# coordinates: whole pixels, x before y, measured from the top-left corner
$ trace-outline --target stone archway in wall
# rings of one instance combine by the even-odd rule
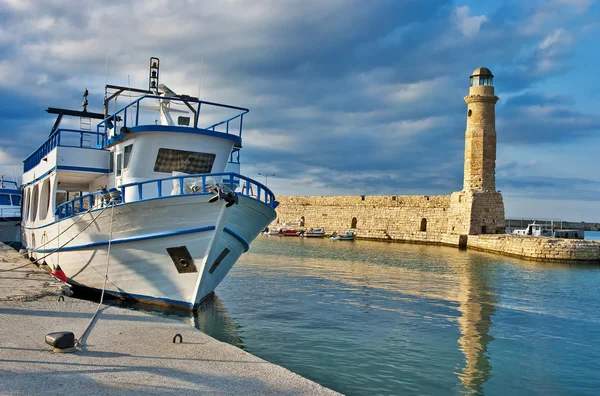
[[[304,227],[305,223],[305,218],[303,215],[300,219],[299,225],[300,227]]]
[[[351,221],[351,228],[353,229],[357,228],[357,218],[355,217],[353,217]]]
[[[420,227],[420,231],[425,232],[427,231],[427,220],[428,219],[424,218],[421,220]]]

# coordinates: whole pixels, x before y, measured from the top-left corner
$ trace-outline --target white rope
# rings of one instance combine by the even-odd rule
[[[87,210],[87,211],[82,213],[76,221],[74,222],[64,230],[60,233],[60,225],[61,221],[58,222],[59,232],[57,236],[49,240],[45,243],[36,248],[32,249],[32,252],[36,252],[43,247],[56,239],[58,239],[60,236],[71,228],[84,218],[86,214],[90,213],[93,209],[98,209],[98,207],[92,207]],[[107,206],[105,206],[103,210],[107,208]],[[95,220],[94,217],[93,220]]]
[[[70,239],[65,243],[47,254],[40,258],[36,258],[35,260],[39,262],[40,261],[53,254],[64,247],[69,243],[79,236],[82,233],[99,218],[102,214],[108,207],[108,206],[104,208],[103,208],[101,212],[94,218],[90,222],[89,224],[84,227],[81,231]]]
[[[115,204],[112,202],[110,229],[107,252],[107,259],[103,287],[99,303],[97,308],[95,312],[87,326],[80,337],[76,341],[76,346],[80,347],[84,346],[85,338],[92,325],[95,321],[100,310],[102,306],[105,293],[106,286],[108,278],[108,274],[110,261],[110,256],[112,236],[113,228],[114,212],[114,208]]]

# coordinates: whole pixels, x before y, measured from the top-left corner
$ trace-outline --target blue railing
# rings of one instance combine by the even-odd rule
[[[132,128],[141,125],[148,125],[148,122],[140,122],[140,109],[144,107],[140,103],[145,100],[158,100],[172,102],[181,102],[187,105],[190,112],[195,114],[193,121],[190,125],[182,125],[187,127],[197,129],[199,128],[227,134],[233,134],[241,138],[243,121],[243,115],[249,112],[249,109],[190,98],[169,97],[154,95],[145,95],[138,98],[105,119],[97,125],[97,132],[107,135],[109,130],[113,128]],[[237,111],[234,115],[222,121],[203,127],[198,126],[202,109],[208,110],[206,108],[223,110],[224,109]],[[218,126],[224,126],[224,130],[218,130]],[[239,118],[239,126],[236,125]],[[152,107],[157,106],[154,102]]]
[[[67,129],[57,129],[51,136],[28,157],[24,161],[24,172],[29,171],[42,161],[56,146],[67,147],[101,149],[101,143],[104,138],[103,134],[97,132]],[[89,137],[90,140],[85,139]]]
[[[236,173],[225,172],[221,173],[186,175],[176,176],[126,184],[119,187],[121,198],[117,205],[134,202],[173,196],[204,194],[214,194],[214,187],[227,188],[232,191],[241,188],[237,193],[259,201],[275,209],[278,204],[273,193],[264,185],[254,180]],[[86,211],[91,208],[103,208],[106,204],[102,192],[98,191],[73,199],[58,206],[55,213],[60,219],[70,217]],[[163,189],[170,190],[170,194],[163,194]],[[171,181],[177,181],[178,187],[170,187],[176,185]]]
[[[70,217],[83,212],[87,211],[87,210],[96,206],[99,207],[103,207],[105,202],[101,191],[88,194],[75,198],[62,204],[58,206],[55,212],[55,215],[58,215],[60,219]],[[88,206],[85,206],[86,201]]]

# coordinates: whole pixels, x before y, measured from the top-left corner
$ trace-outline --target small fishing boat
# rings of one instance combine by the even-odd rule
[[[0,175],[0,242],[7,243],[9,244],[21,241],[21,212],[20,208],[21,202],[21,192],[16,182],[4,180],[4,175]]]
[[[303,232],[303,231],[295,229],[282,229],[279,235],[284,236],[292,236],[296,237],[301,235]]]
[[[303,234],[303,236],[308,237],[319,237],[321,238],[325,236],[325,232],[324,228],[320,228],[312,229],[311,227],[311,229]]]
[[[264,235],[271,236],[279,236],[281,233],[282,229],[280,228],[271,228],[264,232]]]
[[[347,231],[347,232],[342,234],[338,234],[337,232],[332,233],[331,237],[330,235],[330,240],[346,240],[353,241],[355,238],[355,232],[351,231]]]
[[[159,58],[150,58],[148,90],[106,84],[103,113],[87,111],[87,89],[84,94],[83,111],[49,108],[47,112],[58,115],[48,139],[24,161],[23,188],[23,244],[32,260],[48,265],[53,274],[71,285],[94,289],[133,300],[171,307],[196,310],[202,300],[211,295],[241,255],[249,249],[249,245],[276,217],[275,209],[278,204],[273,193],[264,185],[239,173],[243,121],[248,109],[177,94],[159,82]],[[62,128],[61,119],[73,116],[80,129]],[[100,122],[92,129],[94,118]]]

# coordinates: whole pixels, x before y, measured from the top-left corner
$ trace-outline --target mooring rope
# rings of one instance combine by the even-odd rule
[[[86,214],[90,213],[93,210],[98,208],[96,207],[91,207],[85,212],[73,223],[64,230],[61,232],[55,237],[47,241],[38,247],[33,249],[32,248],[32,252],[35,252],[43,247],[56,239],[58,239],[60,236],[71,228],[84,218]],[[107,208],[107,206],[105,206],[103,210]],[[58,223],[59,227],[60,225],[60,220]]]
[[[81,231],[66,242],[62,245],[45,255],[40,258],[37,258],[34,260],[39,262],[49,256],[53,254],[64,247],[76,238],[82,233],[91,225],[95,223],[96,221],[108,207],[107,205],[96,217],[92,219],[89,224],[84,227]],[[37,250],[33,250],[31,251],[35,251]],[[55,239],[57,238],[52,238]]]
[[[102,306],[105,293],[106,285],[107,284],[110,259],[111,245],[113,229],[114,209],[115,203],[112,203],[111,218],[109,233],[107,252],[107,259],[105,273],[104,278],[104,282],[100,299],[98,306],[95,312],[87,326],[80,337],[76,341],[76,346],[80,347],[84,346],[85,338],[88,333],[98,314]]]

